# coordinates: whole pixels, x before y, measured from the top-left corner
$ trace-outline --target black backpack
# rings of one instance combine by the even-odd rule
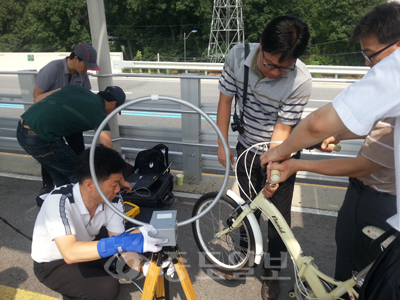
[[[136,173],[142,174],[157,173],[170,172],[168,158],[168,147],[163,144],[159,144],[153,147],[153,148],[141,151],[136,156],[134,169]],[[165,154],[161,151],[164,150]]]
[[[382,235],[386,237],[380,240],[385,240],[393,232],[396,237],[392,242],[379,256],[375,261],[372,267],[369,271],[361,288],[359,298],[361,300],[377,300],[396,299],[400,299],[400,262],[399,258],[400,254],[400,234],[393,228]],[[374,242],[381,238],[379,236]]]

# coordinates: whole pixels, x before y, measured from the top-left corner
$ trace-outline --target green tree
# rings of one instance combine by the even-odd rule
[[[21,33],[25,43],[24,50],[31,51],[71,51],[76,44],[83,42],[91,43],[87,8],[85,0],[30,0],[25,9],[25,13],[23,18],[26,25],[25,30]]]
[[[177,60],[183,58],[183,34],[195,29],[197,33],[191,35],[187,41],[187,57],[205,57],[208,45],[214,0],[104,0],[108,32],[111,42],[110,47],[112,51],[123,51],[126,60],[133,60],[139,50],[142,54],[142,60],[155,60],[158,52],[164,59]],[[319,64],[363,65],[363,58],[358,54],[359,46],[350,44],[349,39],[355,26],[365,13],[373,7],[387,1],[381,0],[304,0],[300,1],[284,0],[242,0],[246,42],[258,42],[265,25],[274,17],[285,14],[298,16],[309,24],[311,36],[309,49],[303,59],[306,63]],[[2,0],[0,4],[0,51],[70,51],[79,42],[91,42],[86,0]]]
[[[0,52],[22,51],[23,46],[23,42],[21,37],[19,33],[23,27],[20,19],[24,12],[24,8],[29,1],[27,0],[2,0],[0,7]]]
[[[211,13],[212,9],[212,1],[188,0],[170,1],[164,0],[156,1],[145,0],[141,1],[137,0],[128,0],[122,3],[115,0],[109,0],[105,2],[107,15],[108,28],[110,35],[118,37],[116,44],[127,46],[128,59],[132,59],[136,51],[142,51],[144,59],[148,58],[152,60],[156,59],[156,53],[160,53],[163,56],[183,56],[183,32],[187,33],[194,29],[198,30],[197,34],[190,37],[190,49],[195,49],[198,54],[207,46],[209,32],[205,33],[203,28],[208,29],[211,21],[211,14],[204,27],[202,23],[206,15]],[[119,11],[117,19],[115,14],[109,13]]]
[[[300,17],[309,25],[311,38],[308,52],[304,59],[306,63],[350,65],[354,64],[358,65],[363,64],[363,60],[358,51],[358,45],[352,45],[349,41],[353,30],[357,23],[364,15],[368,11],[373,7],[386,2],[381,0],[334,0],[330,1],[322,0],[304,0],[300,1],[282,0],[247,0],[243,6],[245,18],[246,39],[250,42],[258,42],[262,31],[269,20],[280,15],[292,15]]]

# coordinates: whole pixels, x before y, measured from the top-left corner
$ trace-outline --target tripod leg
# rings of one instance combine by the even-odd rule
[[[169,290],[168,281],[169,280],[165,281],[164,275],[160,275],[157,282],[156,293],[156,298],[157,300],[161,299],[165,300],[169,300]]]
[[[146,277],[142,295],[141,300],[153,300],[156,287],[156,286],[160,276],[159,275],[161,267],[159,262],[161,255],[153,254],[150,263],[148,272]],[[164,283],[162,283],[162,286],[164,286]]]
[[[197,297],[195,293],[188,273],[182,258],[180,254],[180,252],[178,257],[174,263],[176,271],[180,280],[182,287],[186,296],[188,300],[197,300]]]

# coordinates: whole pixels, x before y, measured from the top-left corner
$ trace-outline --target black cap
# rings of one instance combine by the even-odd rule
[[[104,91],[100,91],[98,94],[102,96],[106,101],[110,102],[115,101],[117,102],[116,107],[120,106],[121,105],[125,102],[126,96],[124,92],[120,87],[116,86],[108,86]]]

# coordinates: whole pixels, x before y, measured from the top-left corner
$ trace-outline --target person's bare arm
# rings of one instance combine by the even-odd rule
[[[67,235],[58,237],[54,239],[55,242],[63,258],[67,264],[77,263],[81,262],[92,261],[101,258],[98,252],[97,245],[98,241],[89,241],[81,242],[76,240],[76,236],[71,234],[72,235]],[[109,236],[116,236],[122,233],[116,233],[108,232]],[[138,229],[130,233],[137,233],[141,231]]]
[[[228,139],[229,126],[230,122],[231,112],[231,108],[233,97],[230,97],[220,92],[220,96],[218,105],[217,116],[217,124],[223,135],[227,144],[229,146]],[[226,162],[224,149],[219,138],[218,141],[218,159],[221,165],[225,166]],[[232,166],[234,163],[234,157],[233,153],[229,147],[229,153],[230,163]]]
[[[280,145],[280,143],[273,143],[276,142],[281,142],[287,139],[289,136],[291,132],[292,128],[290,125],[285,125],[280,122],[281,121],[276,121],[278,122],[275,125],[274,130],[271,136],[271,144],[269,145],[269,149],[271,149]]]
[[[59,89],[54,90],[44,93],[40,94],[36,97],[34,99],[34,103],[36,103],[50,95],[54,93],[55,92],[59,91],[62,88],[57,88]]]
[[[362,136],[357,135],[354,133],[350,131],[346,131],[348,132],[344,132],[335,136],[336,139],[342,141],[342,140],[357,139],[365,139],[366,135]]]
[[[33,98],[35,98],[40,95],[46,92],[45,91],[45,90],[42,89],[37,86],[35,86],[33,93]]]
[[[307,147],[318,143],[331,136],[343,135],[349,132],[331,104],[328,104],[323,107],[315,111],[309,115],[298,124],[287,139],[280,145],[271,149],[263,154],[261,157],[261,163],[263,167],[270,162],[281,161],[287,158],[290,154]]]
[[[294,173],[300,171],[305,171],[330,176],[366,177],[381,167],[382,166],[372,161],[361,155],[356,156],[358,157],[352,158],[333,159],[312,161],[311,160],[291,159],[284,161],[280,164],[269,164],[268,167],[269,170],[275,169],[280,171],[280,175],[281,177],[280,182],[284,181]]]
[[[100,133],[99,138],[100,143],[104,145],[104,146],[112,149],[113,148],[112,143],[111,136],[111,132],[109,131],[104,130]]]
[[[98,253],[97,246],[98,241],[82,242],[78,242],[75,235],[67,235],[55,238],[54,240],[63,258],[67,264],[90,261],[96,260],[101,258]]]

